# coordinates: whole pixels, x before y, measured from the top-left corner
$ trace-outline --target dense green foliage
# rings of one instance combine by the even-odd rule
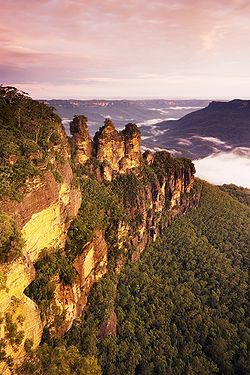
[[[185,167],[187,168],[191,167],[193,172],[195,171],[190,159],[184,158],[175,158],[169,153],[165,151],[160,151],[162,152],[157,152],[155,155],[154,161],[152,165],[153,170],[154,170],[158,177],[166,176],[170,173],[179,173],[176,171],[181,171],[181,168]]]
[[[233,184],[225,184],[221,186],[220,185],[220,189],[228,193],[233,197],[235,198],[240,202],[249,206],[250,206],[250,189],[237,186]]]
[[[104,231],[107,242],[112,246],[112,237],[116,232],[115,230],[120,220],[126,220],[126,213],[119,201],[119,197],[112,190],[112,185],[110,184],[105,185],[100,183],[93,179],[90,178],[86,179],[80,179],[80,183],[82,194],[82,203],[76,219],[72,223],[69,230],[66,248],[67,253],[69,258],[73,259],[78,255],[82,253],[83,246],[87,243],[92,240],[95,230],[100,229]]]
[[[83,355],[98,355],[101,362],[104,374],[216,374],[249,374],[248,350],[250,342],[248,285],[249,253],[249,209],[217,188],[205,183],[197,182],[203,187],[200,207],[179,218],[166,230],[165,235],[146,250],[140,262],[128,265],[122,270],[119,281],[115,307],[118,318],[118,329],[117,336],[100,340],[98,334],[101,322],[106,320],[109,312],[114,308],[114,298],[116,281],[110,276],[103,279],[92,291],[90,298],[91,303],[80,324],[76,323],[66,336],[67,345],[76,345]]]
[[[66,256],[59,250],[52,253],[45,252],[39,261],[35,265],[36,270],[37,274],[36,278],[25,290],[25,294],[35,301],[38,305],[40,310],[42,319],[45,319],[47,310],[49,309],[51,301],[54,295],[54,291],[56,286],[55,281],[53,281],[53,277],[58,276],[60,280],[63,284],[71,284],[76,276],[76,272],[72,264]]]
[[[18,326],[22,325],[24,321],[24,317],[20,314],[17,318],[18,323],[14,322],[13,317],[10,313],[5,313],[4,317],[0,316],[0,324],[4,323],[4,325],[5,337],[0,339],[0,361],[4,362],[9,366],[12,368],[14,364],[13,361],[12,357],[7,355],[6,350],[6,346],[11,345],[15,352],[16,351],[17,351],[19,346],[22,342],[24,337],[24,331],[19,329],[18,331]],[[13,311],[14,314],[15,308],[15,302],[13,299],[12,303],[12,307]]]
[[[130,208],[135,207],[137,199],[139,199],[139,195],[140,191],[142,188],[142,183],[136,175],[132,174],[128,174],[124,175],[121,175],[113,181],[112,191],[118,196],[120,201],[125,208]]]
[[[249,211],[226,194],[220,192],[218,188],[203,184],[203,194],[200,208],[191,212],[185,217],[178,218],[166,232],[164,237],[148,248],[139,263],[127,266],[122,272],[119,284],[116,308],[118,316],[118,338],[109,338],[98,344],[104,374],[211,374],[215,373],[226,374],[249,374],[248,349],[250,343],[248,288],[249,246]]]
[[[21,255],[21,251],[23,246],[23,242],[20,231],[17,226],[13,218],[4,213],[0,213],[0,262],[12,261]]]
[[[35,355],[31,350],[29,353],[29,357],[22,364],[17,371],[18,374],[27,375],[95,375],[101,375],[101,369],[97,362],[96,358],[90,356],[86,356],[82,357],[79,353],[76,347],[72,346],[65,348],[65,346],[61,345],[55,348],[52,348],[45,344],[40,346]]]
[[[12,87],[6,87],[0,86],[0,198],[6,196],[16,199],[20,199],[20,195],[17,191],[23,184],[27,178],[41,175],[39,164],[44,163],[46,159],[46,154],[53,145],[60,143],[62,127],[60,118],[54,113],[53,108],[37,101],[31,99],[27,94]]]

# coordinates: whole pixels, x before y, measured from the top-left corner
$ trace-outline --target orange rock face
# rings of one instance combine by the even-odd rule
[[[57,166],[57,170],[61,177],[62,182],[57,182],[51,171],[44,170],[42,178],[36,178],[27,182],[22,191],[23,195],[21,202],[7,199],[1,202],[1,211],[6,213],[12,216],[20,228],[24,242],[23,255],[16,260],[9,264],[0,264],[0,273],[5,275],[5,284],[0,290],[0,315],[4,317],[10,315],[13,322],[17,324],[17,330],[24,332],[24,337],[19,346],[15,347],[8,344],[5,351],[15,359],[25,356],[24,343],[26,339],[32,339],[34,349],[39,345],[41,339],[43,326],[40,316],[40,312],[36,304],[24,294],[24,289],[36,278],[34,263],[39,257],[44,248],[51,248],[57,246],[64,248],[68,228],[73,218],[76,216],[81,203],[81,194],[79,188],[73,187],[73,175],[67,155],[65,153],[65,160],[63,164]],[[4,338],[6,333],[4,327],[4,320],[0,327],[0,338]],[[1,374],[5,372],[0,366]]]
[[[84,164],[88,159],[92,157],[93,151],[93,146],[92,141],[90,137],[87,125],[87,118],[83,116],[75,116],[73,120],[70,124],[70,129],[76,148],[76,154],[75,158],[76,164]]]
[[[111,120],[107,119],[105,122],[104,126],[100,128],[99,132],[97,132],[94,138],[95,145],[96,149],[96,155],[97,159],[101,164],[105,161],[108,162],[113,171],[118,172],[120,168],[119,165],[120,160],[124,157],[125,152],[125,148],[124,141],[122,136],[116,129],[114,125]]]
[[[83,116],[75,116],[70,125],[71,132],[73,136],[73,140],[76,151],[76,164],[83,164],[92,157],[96,157],[101,166],[100,171],[104,180],[111,181],[119,174],[123,174],[129,171],[129,170],[139,168],[141,165],[142,158],[141,149],[141,137],[140,132],[136,125],[131,123],[126,125],[125,129],[121,132],[117,131],[113,123],[110,119],[106,119],[104,124],[95,135],[92,143],[90,138],[87,126],[87,119]]]
[[[128,172],[126,171],[140,167],[141,163],[141,139],[140,132],[135,124],[127,124],[124,130],[121,133],[116,130],[112,121],[107,119],[103,127],[95,134],[94,140],[96,151],[96,158],[102,165],[103,176],[105,180],[111,181],[118,173],[122,174]]]

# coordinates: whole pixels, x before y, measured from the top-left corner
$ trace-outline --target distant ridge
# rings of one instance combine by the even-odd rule
[[[203,158],[213,153],[224,151],[229,151],[238,148],[246,148],[250,147],[250,100],[245,100],[235,99],[228,102],[213,101],[205,108],[188,114],[180,119],[175,121],[166,121],[160,122],[154,125],[156,132],[155,137],[146,139],[146,144],[149,148],[156,145],[163,148],[174,149],[176,152],[194,159]]]
[[[209,104],[209,100],[176,100],[156,99],[126,100],[128,99],[118,100],[100,100],[96,99],[92,100],[79,100],[74,99],[70,100],[52,100],[42,101],[55,108],[60,117],[64,119],[64,121],[69,121],[73,119],[74,115],[83,115],[87,117],[90,131],[92,135],[102,126],[104,118],[111,118],[118,128],[123,128],[125,122],[126,123],[132,122],[139,125],[142,124],[148,125],[149,120],[151,124],[171,118],[178,119],[194,110],[202,108]]]

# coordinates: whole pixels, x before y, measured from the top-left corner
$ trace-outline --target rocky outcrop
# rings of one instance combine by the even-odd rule
[[[125,150],[125,154],[123,158],[120,162],[120,169],[124,174],[128,169],[139,168],[141,165],[141,161],[142,157],[141,152],[141,135],[139,130],[136,124],[130,123],[125,126],[125,128],[122,132],[123,138],[124,138]]]
[[[140,132],[135,124],[127,124],[125,128],[122,132],[118,132],[110,119],[106,119],[103,127],[95,134],[94,141],[97,159],[101,164],[101,170],[104,179],[110,181],[118,174],[123,174],[133,169],[139,168],[141,164],[141,151],[140,147],[141,141]]]
[[[86,120],[88,120],[83,116],[75,116],[70,126],[71,132],[73,136],[74,147],[76,148],[76,163],[83,164],[92,157],[95,157],[102,167],[100,169],[103,180],[111,181],[119,174],[123,174],[129,171],[140,167],[142,158],[141,153],[141,139],[140,132],[136,125],[131,123],[127,124],[124,130],[120,132],[116,129],[113,123],[110,119],[106,119],[104,125],[95,135],[92,143],[88,132]]]
[[[113,171],[119,172],[120,168],[119,164],[120,160],[124,157],[125,151],[124,139],[120,133],[116,129],[114,125],[111,120],[107,119],[106,118],[104,126],[100,128],[100,129],[95,135],[94,140],[96,151],[96,157],[99,162],[102,163],[105,161],[108,162]]]
[[[84,116],[75,116],[70,124],[70,131],[72,135],[76,150],[75,151],[75,160],[76,164],[84,164],[88,159],[92,157],[93,151],[93,146],[92,141],[90,137],[87,125],[87,118]]]
[[[22,357],[26,354],[24,347],[25,341],[28,339],[32,341],[33,347],[37,347],[41,340],[43,328],[40,316],[40,312],[36,304],[23,293],[24,290],[35,277],[35,270],[32,263],[27,261],[24,256],[12,263],[0,266],[0,274],[5,276],[4,283],[2,283],[0,291],[0,311],[1,317],[0,334],[0,338],[5,341],[5,348],[6,356],[11,356],[13,359]],[[8,367],[4,362],[0,362],[0,367],[1,373],[8,374]]]

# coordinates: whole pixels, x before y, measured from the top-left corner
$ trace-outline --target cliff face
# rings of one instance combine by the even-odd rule
[[[141,219],[138,225],[136,234],[131,239],[129,246],[133,246],[134,250],[131,256],[134,261],[138,260],[141,254],[149,243],[156,240],[162,233],[165,228],[170,225],[174,218],[181,213],[185,213],[187,209],[198,205],[199,199],[199,193],[192,191],[194,180],[194,169],[192,164],[186,166],[178,165],[173,169],[170,168],[165,174],[159,173],[156,179],[154,178],[141,189],[132,211],[134,215],[140,215]],[[161,163],[167,162],[171,164],[173,160],[172,156],[166,152],[160,152],[153,155],[150,163],[154,168],[160,160]]]
[[[66,285],[57,277],[53,279],[56,286],[53,298],[46,314],[46,324],[50,329],[51,334],[62,335],[71,327],[73,320],[78,318],[82,313],[87,303],[87,297],[93,285],[106,274],[109,268],[110,253],[112,252],[113,263],[117,272],[127,260],[137,261],[148,244],[155,240],[172,221],[176,215],[185,212],[188,208],[197,206],[200,195],[192,191],[195,169],[190,161],[178,161],[166,152],[153,153],[147,152],[142,156],[140,148],[140,133],[135,124],[128,124],[121,133],[117,131],[111,121],[107,120],[105,124],[95,136],[93,153],[99,164],[95,167],[94,181],[97,176],[103,176],[97,185],[102,190],[107,189],[107,195],[115,194],[123,208],[123,215],[114,219],[110,210],[114,201],[109,203],[101,202],[100,209],[96,211],[95,215],[103,218],[101,223],[94,225],[94,232],[91,239],[80,246],[82,239],[85,235],[86,228],[93,226],[92,222],[87,220],[86,216],[91,215],[87,210],[90,204],[94,210],[98,205],[98,191],[93,191],[94,184],[88,193],[88,188],[83,187],[83,201],[82,218],[81,224],[76,230],[75,235],[79,236],[79,231],[84,233],[79,238],[79,249],[77,255],[73,256],[72,262],[76,275],[72,283]],[[84,180],[93,179],[87,174],[94,171],[90,156],[83,164],[88,165],[85,171]],[[81,157],[79,147],[77,164]],[[106,186],[102,183],[106,179]],[[104,196],[101,200],[108,199]],[[69,246],[69,255],[71,251]]]
[[[10,200],[5,200],[1,202],[1,207],[2,211],[13,216],[21,229],[25,244],[24,255],[32,261],[36,261],[43,249],[57,246],[62,247],[65,242],[66,234],[72,218],[76,216],[81,200],[81,196],[79,188],[72,187],[73,175],[69,162],[66,158],[64,164],[56,167],[59,172],[63,182],[58,183],[51,172],[45,171],[42,178],[37,178],[32,181],[28,181],[23,190],[23,197],[21,202]]]
[[[81,254],[74,259],[73,264],[77,274],[73,284],[71,285],[63,285],[58,279],[54,297],[51,304],[52,307],[49,319],[52,324],[52,333],[60,336],[66,332],[71,327],[74,320],[75,319],[80,317],[87,303],[88,295],[94,283],[106,274],[108,262],[108,248],[101,230],[96,230],[92,241],[83,246]],[[55,315],[59,316],[63,313],[63,321],[57,327],[54,323]]]
[[[38,346],[41,340],[43,328],[40,316],[40,312],[36,304],[23,293],[24,290],[31,282],[35,277],[35,271],[33,265],[24,258],[23,257],[12,263],[4,266],[2,264],[0,268],[1,275],[5,275],[4,285],[1,286],[0,295],[0,309],[2,320],[0,327],[0,337],[5,343],[5,349],[6,355],[14,359],[19,358],[25,355],[24,343],[27,339],[32,340],[34,348]],[[0,367],[1,373],[8,374],[8,367],[4,362],[0,362]]]
[[[18,259],[0,266],[0,310],[3,320],[0,330],[0,339],[8,337],[9,320],[15,324],[16,330],[15,334],[16,340],[7,339],[5,353],[15,359],[25,355],[24,344],[27,339],[31,339],[35,348],[39,345],[44,327],[48,328],[51,335],[61,336],[70,328],[74,320],[80,317],[87,304],[88,294],[95,283],[106,274],[111,266],[117,273],[128,259],[136,261],[149,243],[155,240],[172,221],[176,215],[183,213],[190,207],[196,207],[199,200],[199,193],[193,190],[194,174],[194,166],[189,160],[176,160],[167,152],[156,153],[146,152],[143,156],[140,147],[140,132],[135,124],[127,124],[123,132],[118,132],[111,121],[107,120],[92,141],[89,135],[85,116],[75,116],[70,126],[75,157],[75,169],[81,181],[82,191],[74,185],[74,176],[69,162],[70,156],[68,144],[63,134],[59,152],[64,161],[58,162],[55,157],[55,146],[48,158],[46,166],[40,165],[42,175],[27,180],[23,188],[21,201],[7,199],[1,200],[1,208],[3,212],[13,217],[20,228],[25,244]],[[49,260],[40,277],[38,264],[43,264],[45,248],[49,254],[55,253],[58,248],[62,250],[63,258],[56,258],[55,264]],[[112,329],[103,325],[100,335],[104,337],[115,331],[116,322],[114,311],[110,320]],[[33,285],[29,295],[34,297],[34,302],[23,293],[27,285]],[[78,239],[76,252],[73,246],[74,238]],[[92,181],[88,188],[84,185],[84,181]],[[46,294],[51,295],[46,301]],[[1,275],[5,275],[2,283]],[[78,214],[78,218],[71,222]]]
[[[0,331],[0,337],[6,340],[5,352],[7,356],[11,356],[13,359],[21,357],[25,354],[24,345],[27,339],[32,340],[34,348],[38,346],[42,337],[43,324],[40,317],[40,312],[36,304],[29,298],[24,293],[25,288],[35,279],[36,275],[34,264],[41,255],[42,252],[45,248],[50,249],[57,247],[64,248],[68,228],[72,220],[76,215],[81,203],[81,194],[79,188],[73,187],[73,173],[69,163],[69,156],[67,152],[67,144],[65,144],[66,148],[64,152],[64,163],[56,165],[57,173],[60,173],[61,183],[57,182],[52,172],[46,169],[40,177],[28,180],[22,189],[22,198],[20,202],[9,199],[1,200],[1,211],[14,218],[21,231],[24,242],[21,257],[14,261],[9,263],[0,265],[0,274],[4,276],[4,281],[1,286],[0,293],[0,313],[3,318]],[[8,335],[8,318],[16,327],[16,332],[13,333],[14,338],[5,339]],[[19,338],[15,343],[14,337]]]

